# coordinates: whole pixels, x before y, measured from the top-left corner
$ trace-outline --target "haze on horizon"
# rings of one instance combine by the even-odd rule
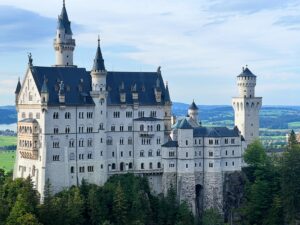
[[[74,63],[80,67],[91,68],[96,49],[98,33],[100,34],[102,51],[107,69],[119,71],[156,71],[158,66],[162,66],[162,72],[165,82],[168,80],[172,101],[189,103],[194,99],[198,105],[230,105],[232,96],[237,96],[236,76],[241,72],[243,66],[248,65],[252,72],[258,76],[256,95],[263,96],[263,105],[300,105],[299,91],[300,87],[299,77],[300,67],[300,2],[295,0],[255,0],[251,1],[237,0],[189,0],[185,1],[175,0],[119,0],[109,1],[89,0],[88,3],[78,0],[67,0],[66,4],[77,46],[75,50]],[[18,77],[23,77],[27,68],[27,53],[32,52],[35,66],[50,66],[54,64],[54,51],[52,45],[57,23],[57,16],[60,12],[62,7],[62,0],[47,0],[43,1],[29,0],[1,0],[0,7],[0,25],[1,29],[0,38],[0,77],[1,81],[0,90],[0,105],[14,105],[14,92]]]

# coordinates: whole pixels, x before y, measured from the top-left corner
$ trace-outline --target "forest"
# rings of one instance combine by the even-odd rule
[[[260,142],[256,141],[249,145],[243,158],[248,165],[241,173],[246,179],[243,198],[239,207],[235,209],[232,217],[225,224],[221,214],[212,209],[205,210],[200,218],[193,216],[186,203],[177,203],[176,192],[171,188],[166,196],[155,196],[151,194],[147,179],[129,174],[112,176],[103,187],[89,184],[83,180],[80,186],[66,189],[54,195],[52,191],[51,183],[47,182],[45,190],[43,204],[40,203],[39,195],[34,188],[30,178],[13,180],[11,173],[6,173],[0,169],[0,225],[78,225],[88,224],[95,225],[192,225],[220,225],[224,224],[257,225],[280,225],[284,224],[293,225],[299,224],[300,218],[300,147],[296,140],[295,132],[292,132],[285,152],[281,155],[267,155],[264,148]]]

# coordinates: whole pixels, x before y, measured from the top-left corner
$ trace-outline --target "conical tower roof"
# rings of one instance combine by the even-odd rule
[[[18,79],[17,88],[16,86],[15,94],[19,94],[20,90],[21,90],[21,86],[20,79]]]
[[[65,0],[63,2],[63,7],[61,13],[58,18],[58,29],[65,29],[65,33],[71,35],[72,35],[71,25],[71,21],[70,23],[67,12],[65,5]]]
[[[198,108],[194,101],[194,99],[192,103],[189,107],[189,109],[192,110],[198,110]]]
[[[103,58],[100,46],[100,39],[98,36],[98,45],[95,58],[94,60],[94,64],[92,70],[95,71],[105,71],[104,59]]]

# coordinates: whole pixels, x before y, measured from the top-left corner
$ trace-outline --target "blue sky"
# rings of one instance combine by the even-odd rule
[[[101,44],[107,70],[126,71],[156,71],[157,67],[162,65],[163,80],[168,81],[172,100],[190,103],[194,98],[197,104],[231,104],[231,97],[237,95],[236,76],[241,72],[241,68],[247,64],[252,71],[258,76],[257,95],[262,96],[264,105],[300,105],[300,99],[300,1],[290,0],[188,0],[115,0],[111,1],[95,0],[66,0],[67,9],[77,45],[75,52],[74,63],[80,67],[91,68],[97,45],[97,34],[101,36]],[[57,15],[61,12],[62,0],[1,0],[0,5],[0,105],[14,104],[14,91],[18,77],[23,78],[27,67],[27,53],[31,51],[34,61],[34,65],[47,66],[53,65],[55,61],[52,43],[55,34]]]

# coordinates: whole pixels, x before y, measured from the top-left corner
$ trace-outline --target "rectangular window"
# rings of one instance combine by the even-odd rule
[[[111,127],[111,131],[115,131],[115,126],[113,124]]]
[[[212,157],[213,156],[213,152],[209,152],[209,156]]]
[[[132,131],[132,126],[128,126],[128,131]]]
[[[213,144],[213,140],[211,138],[209,141],[210,146],[211,145]]]
[[[231,139],[231,144],[235,144],[235,139]]]
[[[126,118],[132,118],[132,112],[131,111],[127,111],[126,114]]]
[[[225,139],[225,144],[228,144],[228,139]]]
[[[213,168],[211,167],[213,167],[213,163],[210,162],[209,165],[209,167]]]

